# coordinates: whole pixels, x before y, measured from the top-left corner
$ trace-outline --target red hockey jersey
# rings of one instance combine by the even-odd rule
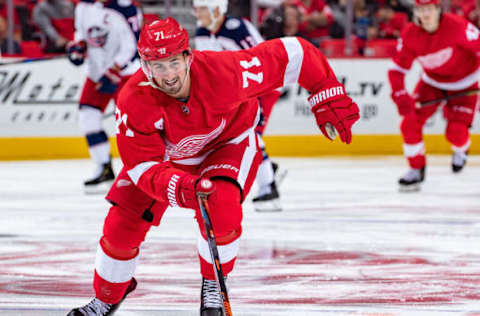
[[[395,65],[391,70],[406,73],[416,58],[423,68],[422,80],[434,87],[445,90],[459,90],[467,88],[477,81],[480,75],[479,62],[477,54],[480,50],[479,30],[465,19],[451,14],[442,14],[438,30],[433,33],[429,33],[419,26],[412,23],[408,24],[403,31],[397,47],[397,53],[393,60]],[[403,89],[403,76],[397,79],[390,76],[393,90],[397,91]]]
[[[176,205],[172,198],[178,179],[185,173],[181,169],[181,165],[198,165],[214,150],[223,144],[240,142],[247,137],[249,131],[255,128],[258,109],[257,97],[289,83],[297,82],[312,93],[318,89],[318,83],[326,77],[336,77],[321,52],[305,40],[291,37],[268,41],[248,50],[215,52],[207,51],[194,51],[190,72],[191,80],[190,98],[184,103],[167,95],[151,85],[141,70],[136,73],[123,88],[119,96],[116,114],[117,143],[122,160],[132,181],[142,190],[157,200],[169,201],[170,205]]]

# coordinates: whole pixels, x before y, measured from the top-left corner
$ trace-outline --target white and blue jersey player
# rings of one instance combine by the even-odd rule
[[[74,65],[80,65],[86,63],[86,78],[79,101],[79,126],[86,138],[90,155],[95,165],[95,170],[92,178],[84,181],[84,192],[89,193],[103,193],[108,190],[115,177],[111,162],[109,141],[103,125],[103,114],[111,99],[115,101],[121,88],[132,74],[136,72],[140,67],[136,43],[138,39],[142,24],[142,12],[129,0],[82,0],[75,6],[75,39],[67,45],[67,56]]]
[[[200,50],[209,50],[218,51],[247,49],[255,46],[264,41],[258,30],[246,19],[231,17],[226,14],[228,5],[228,0],[193,0],[194,14],[197,19],[197,28],[195,38],[195,49]],[[256,179],[259,189],[258,195],[253,200],[256,211],[281,211],[280,197],[277,189],[277,185],[286,173],[277,171],[278,165],[271,161],[265,150],[265,146],[261,138],[271,112],[274,105],[280,96],[280,92],[275,90],[258,98],[261,111],[261,116],[259,124],[256,129],[263,153],[263,161],[259,168]]]

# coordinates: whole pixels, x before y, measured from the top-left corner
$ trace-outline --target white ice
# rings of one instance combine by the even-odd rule
[[[449,156],[430,156],[426,180],[421,193],[399,193],[396,180],[407,169],[403,157],[336,158],[314,159],[282,158],[274,159],[289,172],[280,189],[284,208],[281,213],[255,213],[249,199],[244,204],[244,233],[236,267],[229,279],[230,297],[235,315],[459,315],[480,316],[480,156],[469,157],[467,168],[460,174],[451,174]],[[0,315],[65,315],[69,309],[87,303],[93,294],[91,285],[95,250],[108,207],[102,196],[87,196],[82,193],[82,181],[91,174],[93,167],[88,160],[0,162]],[[136,275],[140,286],[123,304],[116,315],[198,315],[200,277],[195,248],[196,230],[191,211],[170,208],[159,226],[151,230],[144,245]],[[120,169],[120,161],[115,161],[116,170]]]

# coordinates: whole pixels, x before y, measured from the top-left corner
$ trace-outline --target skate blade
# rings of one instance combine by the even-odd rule
[[[419,192],[421,189],[421,184],[419,183],[415,184],[407,185],[400,185],[399,187],[399,191],[403,193],[414,192]]]
[[[274,200],[264,201],[260,201],[254,202],[254,205],[255,211],[260,212],[278,212],[282,211],[281,202],[280,204],[280,199],[272,199]]]
[[[113,180],[111,181],[107,181],[100,183],[96,185],[92,185],[84,186],[84,193],[88,195],[105,194],[108,192],[112,185],[114,181]]]

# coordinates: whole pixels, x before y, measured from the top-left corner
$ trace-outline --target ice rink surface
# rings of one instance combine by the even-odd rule
[[[334,158],[320,159],[275,159],[289,172],[281,188],[284,211],[279,213],[255,213],[249,198],[244,205],[244,233],[236,267],[229,278],[230,296],[235,316],[260,315],[376,315],[447,315],[480,316],[480,157],[471,157],[463,174],[453,175],[450,169],[450,156],[430,157],[426,180],[421,193],[399,193],[396,180],[407,169],[403,157]],[[81,182],[91,174],[92,165],[88,160],[0,162],[0,316],[20,315],[63,316],[73,307],[86,304],[93,294],[91,285],[96,247],[108,206],[101,196],[87,196],[82,193]],[[139,287],[124,303],[116,315],[123,316],[198,315],[200,278],[195,246],[196,228],[191,210],[169,209],[159,228],[151,230],[144,245],[136,275]],[[121,162],[115,161],[117,171]]]

